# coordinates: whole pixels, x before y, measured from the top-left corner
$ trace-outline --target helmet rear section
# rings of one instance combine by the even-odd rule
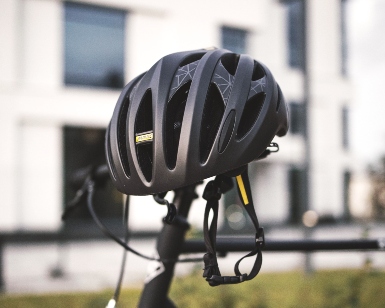
[[[239,55],[223,49],[199,50],[171,54],[159,60],[150,70],[134,79],[123,89],[116,106],[106,134],[106,153],[110,174],[115,186],[124,194],[139,195],[154,194],[171,190],[191,184],[209,177],[225,173],[243,166],[256,159],[262,154],[276,135],[281,136],[285,135],[288,129],[287,108],[281,91],[268,68],[247,55]]]

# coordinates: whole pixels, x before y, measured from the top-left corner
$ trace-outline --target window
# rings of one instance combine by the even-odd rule
[[[351,172],[347,170],[343,172],[343,195],[344,213],[344,217],[342,217],[346,220],[348,220],[351,218],[349,206],[350,200],[349,200],[351,176]]]
[[[291,223],[297,224],[302,222],[302,214],[306,211],[307,207],[307,173],[305,169],[301,169],[297,167],[294,167],[289,170],[288,180],[289,178],[289,187],[290,197],[289,201],[290,207],[290,217],[289,219]]]
[[[234,187],[223,195],[225,208],[224,223],[220,233],[225,234],[233,234],[235,230],[239,233],[248,234],[255,232],[255,229],[253,224],[239,197],[236,187],[236,183],[234,183]]]
[[[227,49],[235,53],[242,54],[247,53],[247,31],[242,29],[224,26],[221,29],[221,42],[222,48]]]
[[[121,88],[124,84],[124,34],[126,13],[123,11],[100,7],[69,2],[65,4],[65,69],[64,81],[66,85],[74,85],[113,88]]]
[[[347,32],[346,21],[347,17],[347,1],[345,0],[341,0],[340,17],[341,42],[341,74],[344,76],[348,75],[347,74],[347,64],[348,53]]]
[[[75,171],[81,168],[86,168],[91,166],[95,166],[106,163],[104,151],[104,145],[105,129],[65,126],[63,130],[64,169],[64,206],[75,196],[75,189],[70,185],[70,180]],[[95,190],[95,196],[94,200],[95,210],[105,223],[115,226],[117,218],[121,219],[122,215],[122,194],[117,191],[113,186],[112,181],[107,180],[102,186]],[[84,227],[84,222],[89,221],[91,226],[96,227],[96,225],[92,224],[91,218],[84,200],[82,205],[77,208],[70,216],[66,222],[66,225]],[[82,223],[76,225],[77,221]]]
[[[289,111],[290,117],[290,131],[292,134],[296,134],[305,135],[306,131],[306,108],[304,104],[301,104],[293,102],[289,104],[290,113]]]
[[[343,148],[347,150],[349,147],[349,110],[345,105],[342,109],[342,144]]]
[[[293,68],[304,69],[305,49],[305,6],[304,1],[300,0],[292,0],[284,2],[287,9],[287,16],[286,20],[287,24],[288,54],[288,64]]]

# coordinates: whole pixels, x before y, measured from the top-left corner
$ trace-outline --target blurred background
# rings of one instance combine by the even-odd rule
[[[118,275],[121,250],[116,244],[106,241],[94,224],[85,208],[80,208],[65,224],[61,220],[62,211],[75,193],[68,180],[77,168],[104,163],[104,134],[121,89],[130,80],[168,53],[215,46],[250,55],[268,66],[281,86],[290,111],[290,133],[284,138],[275,140],[280,146],[280,152],[251,166],[252,184],[257,212],[269,238],[292,239],[309,236],[309,227],[313,238],[338,238],[385,237],[385,126],[382,88],[385,77],[385,44],[383,37],[385,26],[385,0],[241,0],[229,2],[216,0],[177,1],[173,0],[95,0],[73,1],[49,0],[2,0],[0,6],[0,135],[2,143],[0,151],[0,286],[3,292],[20,293],[77,290],[94,290],[114,286]],[[133,246],[147,253],[154,252],[154,235],[160,230],[165,208],[155,204],[150,197],[130,197],[130,227],[133,232]],[[378,253],[313,253],[311,266],[315,268],[359,267],[370,259],[372,266],[385,269],[385,258]],[[234,191],[224,197],[221,218],[221,234],[248,234],[252,228]],[[122,220],[122,196],[107,182],[96,198],[98,214],[118,233]],[[262,271],[282,271],[304,268],[306,256],[299,253],[266,255]],[[127,264],[126,284],[141,284],[146,274],[147,262],[133,256]],[[194,230],[202,230],[204,203],[196,201],[191,210],[191,222]],[[179,266],[177,273],[183,274],[191,270],[190,266]],[[229,272],[234,260],[227,257]],[[302,218],[310,217],[310,223]]]

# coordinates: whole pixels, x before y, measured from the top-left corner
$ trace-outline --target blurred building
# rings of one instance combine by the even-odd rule
[[[313,209],[323,216],[335,219],[349,218],[348,191],[351,168],[349,148],[349,113],[352,89],[346,74],[346,56],[345,1],[337,0],[288,1],[271,0],[251,1],[240,0],[230,4],[217,0],[206,1],[104,0],[71,1],[49,0],[2,0],[0,14],[0,134],[2,142],[0,157],[0,231],[31,230],[59,230],[62,226],[60,218],[65,203],[74,195],[67,181],[75,168],[103,162],[104,132],[122,87],[132,78],[147,69],[161,57],[172,52],[216,46],[251,55],[266,64],[272,71],[280,85],[290,108],[291,128],[287,137],[275,140],[280,144],[280,152],[252,166],[255,201],[261,222],[281,224],[300,221],[305,209]],[[120,216],[120,196],[108,185],[98,198],[100,214],[112,222]],[[138,218],[143,211],[153,210],[156,217],[145,222],[133,218],[133,226],[139,229],[160,225],[160,218],[165,210],[160,207],[146,207],[148,198],[132,198],[133,215]],[[225,201],[227,205],[225,226],[231,229],[243,229],[246,224],[242,215],[234,215],[238,210],[235,196],[229,195]],[[80,210],[76,217],[88,220],[86,211]],[[203,216],[192,213],[199,225]]]

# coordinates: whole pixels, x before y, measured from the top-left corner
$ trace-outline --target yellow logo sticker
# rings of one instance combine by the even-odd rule
[[[149,142],[153,141],[153,132],[146,132],[144,133],[143,133],[136,135],[135,140],[136,144],[147,142]]]

